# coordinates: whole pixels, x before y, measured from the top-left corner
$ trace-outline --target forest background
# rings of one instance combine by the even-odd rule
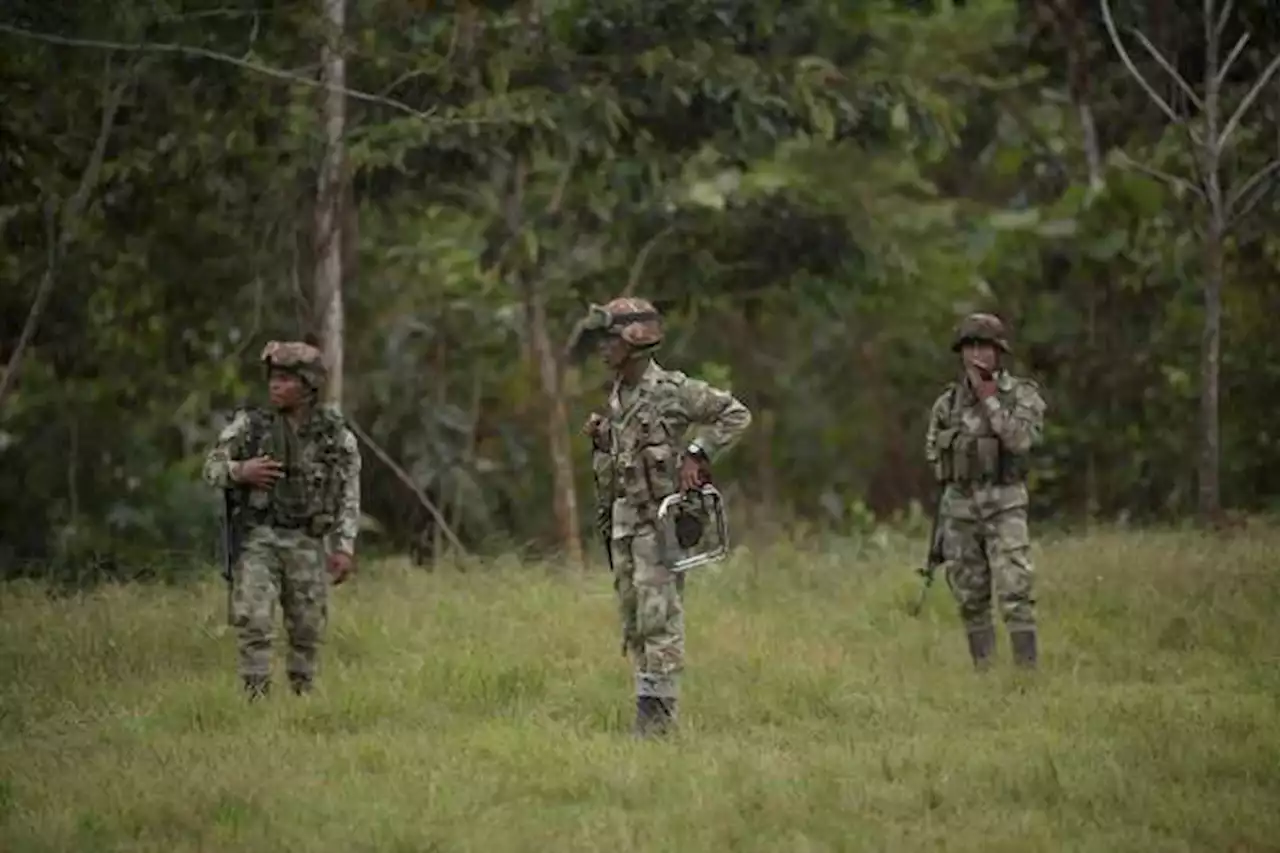
[[[1140,522],[1273,509],[1280,490],[1280,339],[1271,325],[1280,301],[1280,200],[1272,190],[1280,163],[1280,22],[1263,1],[1205,2],[712,0],[538,0],[436,3],[411,0],[187,0],[66,4],[13,0],[0,17],[0,556],[5,575],[51,571],[135,577],[183,571],[216,555],[219,496],[199,481],[200,459],[233,407],[262,394],[257,354],[266,339],[316,334],[340,369],[333,396],[358,429],[364,451],[365,551],[561,554],[572,564],[592,545],[590,473],[577,427],[600,398],[601,368],[566,364],[562,343],[586,305],[627,291],[652,298],[668,317],[662,363],[731,387],[756,416],[746,441],[718,467],[739,530],[858,533],[927,513],[933,490],[921,456],[927,407],[956,370],[948,334],[967,310],[994,309],[1013,327],[1015,369],[1040,381],[1051,409],[1032,475],[1036,519],[1068,524],[1098,519]]]

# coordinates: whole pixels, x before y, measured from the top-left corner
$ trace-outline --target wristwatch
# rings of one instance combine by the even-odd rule
[[[696,457],[704,461],[708,461],[708,456],[702,447],[695,441],[687,445],[686,452],[691,456]]]

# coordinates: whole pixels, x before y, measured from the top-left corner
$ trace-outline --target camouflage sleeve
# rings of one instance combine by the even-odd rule
[[[202,477],[206,483],[220,489],[226,489],[234,484],[235,469],[239,461],[239,454],[243,452],[244,443],[249,431],[249,417],[244,411],[239,411],[232,420],[220,433],[213,446],[206,455],[202,470]]]
[[[996,396],[988,397],[984,402],[991,427],[1009,452],[1016,454],[1025,454],[1041,441],[1043,433],[1044,414],[1047,406],[1034,383],[1023,381],[1015,385],[1012,403],[1006,407]]]
[[[343,427],[339,444],[340,459],[337,475],[341,484],[341,499],[334,537],[336,551],[354,556],[361,513],[361,496],[360,485],[361,457],[357,441],[351,430]]]
[[[690,423],[704,427],[693,442],[706,454],[708,459],[713,459],[734,446],[740,439],[752,422],[751,412],[744,404],[728,392],[713,387],[707,382],[687,377],[679,386],[679,403]]]
[[[925,460],[931,467],[937,464],[939,456],[938,443],[940,432],[946,427],[947,415],[946,406],[949,392],[943,392],[932,405],[927,427],[925,439]]]

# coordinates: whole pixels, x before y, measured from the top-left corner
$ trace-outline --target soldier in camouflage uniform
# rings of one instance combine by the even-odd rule
[[[622,651],[634,661],[637,735],[666,732],[675,726],[679,676],[685,664],[684,640],[683,575],[672,572],[660,557],[655,517],[660,501],[679,490],[691,490],[710,481],[710,461],[735,444],[752,421],[750,411],[729,393],[656,364],[651,354],[664,338],[660,315],[649,301],[623,297],[593,308],[587,319],[579,324],[570,347],[579,355],[594,344],[614,378],[607,402],[607,414],[592,414],[583,431],[593,441],[592,465],[596,476],[598,527],[609,551],[622,630]],[[704,427],[692,441],[684,443],[685,432],[692,426]]]
[[[987,669],[996,643],[992,614],[992,593],[997,595],[1016,664],[1030,668],[1036,665],[1037,641],[1027,513],[1028,493],[1025,483],[1028,454],[1041,441],[1046,405],[1034,380],[1015,376],[1000,367],[1000,356],[1010,352],[1002,322],[990,313],[967,316],[956,329],[952,349],[961,355],[963,377],[952,384],[933,403],[926,438],[926,457],[943,487],[938,528],[947,577],[967,633],[970,653],[977,669]]]
[[[266,368],[271,407],[241,410],[221,433],[202,466],[204,480],[216,488],[232,490],[242,523],[239,532],[243,547],[233,568],[232,619],[238,634],[239,671],[251,700],[263,697],[269,690],[276,601],[280,602],[289,645],[287,672],[294,693],[310,692],[316,671],[319,649],[327,623],[328,571],[335,585],[342,583],[353,571],[360,505],[359,479],[361,460],[356,440],[338,412],[320,404],[319,395],[327,374],[319,351],[308,343],[270,342],[260,356]],[[325,537],[334,538],[333,553],[326,558]]]

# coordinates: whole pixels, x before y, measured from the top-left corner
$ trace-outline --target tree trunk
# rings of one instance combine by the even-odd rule
[[[1222,157],[1220,83],[1219,78],[1219,34],[1212,0],[1205,0],[1204,26],[1206,39],[1204,99],[1205,136],[1203,160],[1204,190],[1208,213],[1203,252],[1204,264],[1203,277],[1204,315],[1201,348],[1200,445],[1198,472],[1198,510],[1203,522],[1214,520],[1220,509],[1220,481],[1219,402],[1221,307],[1224,266],[1224,240],[1227,224],[1220,172]]]
[[[0,375],[0,406],[15,387],[25,352],[35,338],[43,313],[56,284],[60,262],[78,235],[80,219],[92,193],[97,187],[109,138],[113,130],[115,119],[128,83],[127,79],[107,92],[104,102],[96,140],[75,192],[63,207],[56,221],[50,212],[48,261],[37,288],[35,297],[14,348]]]
[[[326,37],[322,53],[322,77],[325,85],[324,106],[325,150],[318,183],[316,214],[316,261],[313,290],[315,297],[320,343],[329,372],[324,401],[341,407],[343,397],[344,348],[343,343],[345,322],[342,293],[342,214],[344,167],[345,96],[341,90],[345,85],[345,63],[342,51],[342,42],[345,26],[345,0],[322,0],[326,27]]]
[[[569,561],[577,569],[585,564],[580,530],[567,409],[560,385],[560,367],[548,330],[544,295],[540,277],[535,274],[521,277],[528,337],[538,368],[546,415],[546,425],[553,469],[554,509],[558,535]]]
[[[1202,339],[1201,366],[1200,427],[1201,433],[1198,482],[1198,510],[1203,519],[1210,520],[1217,516],[1221,507],[1220,480],[1220,438],[1219,403],[1222,290],[1224,271],[1222,224],[1218,215],[1211,214],[1205,245],[1204,320]]]

